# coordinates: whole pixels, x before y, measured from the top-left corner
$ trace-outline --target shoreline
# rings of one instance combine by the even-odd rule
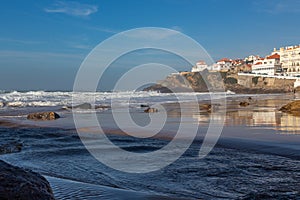
[[[247,95],[235,97],[228,97],[226,108],[226,121],[221,136],[212,152],[198,162],[210,163],[210,160],[217,160],[211,165],[213,171],[216,164],[222,166],[226,163],[237,162],[240,160],[235,156],[239,156],[247,162],[242,164],[237,163],[236,166],[244,165],[248,166],[248,161],[253,163],[258,162],[262,159],[266,161],[274,162],[278,159],[284,160],[279,162],[296,163],[300,161],[300,130],[296,129],[299,125],[297,124],[288,124],[287,122],[300,118],[279,111],[280,107],[291,100],[289,96],[277,94],[276,95]],[[0,156],[1,159],[11,164],[31,169],[38,172],[47,178],[53,188],[54,194],[59,197],[69,198],[73,195],[78,195],[78,197],[98,196],[109,199],[125,199],[128,197],[131,199],[174,199],[175,193],[157,189],[149,189],[143,188],[148,192],[141,192],[133,186],[121,189],[114,188],[115,179],[119,174],[114,174],[112,182],[105,183],[89,184],[93,181],[81,179],[80,177],[71,179],[72,175],[65,175],[55,171],[50,167],[48,172],[44,165],[45,160],[39,160],[50,150],[44,149],[42,144],[36,144],[40,149],[31,149],[36,145],[30,146],[26,146],[32,140],[26,139],[24,148],[19,153],[5,154]],[[61,156],[62,157],[60,162],[64,163],[73,156],[73,151],[77,152],[77,147],[81,151],[87,152],[83,155],[91,157],[82,144],[74,126],[71,112],[65,112],[60,119],[48,122],[26,121],[21,118],[16,119],[10,118],[7,120],[0,119],[0,128],[8,129],[7,132],[16,131],[22,133],[22,130],[26,130],[27,134],[32,133],[32,138],[38,142],[43,142],[43,138],[51,141],[59,141],[63,147],[61,150],[57,147],[51,150],[46,160],[57,159]],[[115,124],[111,123],[111,116],[110,111],[99,112],[100,117],[105,119],[105,123],[104,132],[114,140],[121,142],[128,141],[125,146],[130,149],[143,148],[148,147],[146,143],[133,142],[122,130],[116,128]],[[189,117],[200,120],[197,138],[188,150],[197,153],[201,145],[209,123],[210,118],[218,115],[218,110],[214,112],[203,111],[194,116],[192,113]],[[173,103],[165,105],[167,110],[171,112],[170,118],[172,118],[171,122],[161,134],[153,138],[153,144],[156,144],[155,140],[158,140],[158,146],[167,143],[173,136],[176,132],[172,124],[177,123],[180,117],[177,105]],[[97,131],[96,127],[83,127],[86,137],[92,139]],[[33,161],[22,156],[36,151],[36,155],[42,154]],[[134,110],[133,115],[142,116],[149,115],[140,108]],[[240,101],[250,101],[250,106],[243,107],[239,105]],[[215,172],[216,174],[220,173],[224,170],[230,172],[231,167],[227,168],[220,167],[220,172]],[[100,173],[109,174],[113,172],[109,170],[107,173],[105,169],[100,168]],[[192,198],[177,198],[180,199],[195,199],[191,193],[185,195]],[[81,145],[80,147],[68,144],[73,141]],[[69,149],[72,153],[67,157],[64,152]],[[255,164],[251,164],[250,172],[255,169]],[[286,128],[287,135],[283,134],[285,131],[279,129],[283,129],[290,126],[290,129]],[[261,166],[262,169],[268,170],[270,166]],[[204,101],[199,102],[200,105],[208,103],[205,99]],[[83,188],[85,192],[78,191],[76,188]],[[235,194],[240,199],[244,196],[241,194]],[[88,166],[82,165],[83,169],[89,169]],[[150,149],[154,150],[158,147],[154,145]],[[205,180],[199,180],[201,184],[206,183]],[[208,198],[205,194],[202,194],[203,199]],[[215,198],[220,197],[216,194],[211,196]],[[88,113],[82,113],[85,117],[89,115]],[[77,165],[75,169],[82,169]],[[225,108],[221,106],[220,111]],[[184,166],[184,161],[180,166]],[[70,167],[75,167],[72,163]],[[278,164],[274,164],[276,169]],[[95,172],[91,171],[89,173],[93,174]],[[34,133],[38,133],[37,137]],[[191,158],[183,158],[188,160]],[[167,168],[172,168],[172,165]]]
[[[249,94],[245,94],[247,95],[235,97],[231,96],[227,97],[226,114],[226,120],[223,128],[223,132],[219,140],[217,145],[230,147],[234,144],[244,143],[244,148],[247,143],[253,143],[246,149],[253,150],[256,144],[266,148],[269,146],[272,150],[268,151],[264,150],[265,152],[270,153],[274,152],[276,149],[276,153],[284,156],[288,156],[288,148],[296,154],[291,156],[294,158],[299,159],[299,148],[294,148],[292,143],[297,141],[300,137],[300,129],[286,128],[279,124],[277,117],[279,116],[279,108],[286,103],[289,102],[292,95],[286,96],[282,96],[281,94],[265,95],[258,95],[254,96]],[[70,113],[69,112],[68,117],[65,116],[61,119],[48,122],[40,122],[17,119],[0,119],[0,127],[28,129],[43,128],[51,128],[65,130],[76,133],[76,130],[72,121]],[[204,111],[205,112],[199,115],[199,120],[205,121],[200,123],[199,130],[200,130],[195,139],[196,142],[202,141],[204,137],[203,132],[206,132],[211,113]],[[176,133],[176,130],[168,129],[152,137],[154,139],[170,141]],[[127,137],[129,135],[118,128],[113,126],[111,127],[102,127],[106,135],[111,136],[115,135]],[[87,133],[87,135],[99,133],[97,127],[84,127],[79,130]],[[239,102],[247,100],[249,96],[253,97],[250,101],[250,105],[246,107],[242,107],[238,105]],[[282,116],[285,117],[292,121],[293,117],[298,119],[299,117],[283,113]],[[173,103],[167,103],[166,105],[171,105],[171,110],[176,110],[176,106],[174,107]],[[198,103],[199,105],[207,103],[210,101],[204,100]],[[255,121],[256,114],[258,116],[258,120],[264,120],[260,123]],[[274,119],[265,119],[271,115],[274,116]],[[243,145],[239,145],[234,148],[242,149]],[[176,112],[171,116],[176,118],[178,114]],[[218,111],[216,111],[215,115],[218,115]],[[280,152],[281,147],[284,152]],[[276,123],[273,125],[270,123]],[[68,126],[65,122],[69,124]],[[280,144],[275,144],[280,142]]]

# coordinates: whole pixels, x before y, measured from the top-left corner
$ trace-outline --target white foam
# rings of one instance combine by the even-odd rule
[[[72,106],[72,102],[75,105],[81,104],[89,101],[95,99],[95,104],[101,105],[104,104],[110,105],[112,101],[115,103],[122,105],[130,100],[130,104],[141,104],[150,103],[148,104],[178,102],[178,98],[181,102],[184,101],[191,101],[195,99],[195,95],[197,96],[198,100],[209,99],[211,98],[209,93],[178,93],[174,94],[170,93],[148,92],[136,92],[132,91],[118,92],[65,92],[57,91],[53,92],[39,91],[33,91],[23,92],[14,91],[7,93],[0,93],[0,100],[3,104],[3,106],[12,107],[32,107],[55,106]],[[224,97],[224,93],[220,93],[220,97]],[[214,94],[214,98],[218,98],[218,94]]]

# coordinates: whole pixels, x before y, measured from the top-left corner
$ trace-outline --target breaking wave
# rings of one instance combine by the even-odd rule
[[[69,92],[57,91],[53,92],[43,91],[26,91],[28,92],[12,91],[9,92],[5,91],[0,91],[0,107],[35,107],[68,106],[72,106],[72,97],[75,104],[78,103],[78,104],[86,102],[86,98],[87,99],[95,98],[95,104],[110,104],[113,100],[114,103],[125,104],[130,100],[130,104],[136,104],[147,103],[151,104],[160,103],[167,103],[178,102],[178,96],[181,100],[188,101],[193,101],[195,93],[177,93],[176,95],[171,93],[147,92],[141,91],[137,92],[133,91],[119,92]],[[211,97],[209,93],[196,93],[198,100],[209,100]],[[220,98],[225,95],[220,93]],[[234,94],[228,93],[226,95],[232,95]],[[214,95],[214,98],[218,98],[218,96]]]

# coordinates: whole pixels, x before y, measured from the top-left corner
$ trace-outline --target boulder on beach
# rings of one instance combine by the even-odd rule
[[[202,111],[209,112],[216,111],[220,105],[219,104],[215,104],[203,103],[205,104],[200,104],[199,106],[200,112]]]
[[[92,105],[89,103],[85,103],[75,106],[71,107],[71,109],[92,109]]]
[[[212,105],[210,104],[200,104],[199,107],[200,111],[204,111],[211,112],[212,108]]]
[[[239,103],[239,105],[245,107],[250,105],[250,103],[246,101],[243,101]]]
[[[53,200],[55,199],[50,185],[46,179],[42,176],[37,173],[17,167],[11,165],[0,160],[0,198],[10,200],[8,199],[29,200]]]
[[[39,113],[34,113],[28,114],[27,119],[32,120],[46,121],[47,120],[54,120],[60,118],[60,117],[57,113],[53,112],[37,112]]]
[[[150,107],[149,105],[145,104],[141,104],[140,106],[141,108]]]
[[[3,140],[5,141],[0,141],[0,155],[3,154],[16,153],[21,151],[23,146],[23,143],[19,141],[15,140],[17,141],[11,141]]]
[[[291,102],[283,106],[279,109],[280,111],[294,114],[299,114],[300,116],[300,100],[296,100],[296,101]]]
[[[95,109],[106,110],[112,107],[108,105],[95,105]]]
[[[153,113],[158,112],[158,109],[156,108],[149,108],[151,107],[147,108],[148,109],[144,110],[144,112],[149,113]]]
[[[69,110],[74,109],[92,109],[92,105],[89,103],[85,103],[75,106],[63,106],[63,109]]]

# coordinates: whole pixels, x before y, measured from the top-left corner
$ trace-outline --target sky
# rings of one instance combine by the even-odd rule
[[[300,28],[299,24],[300,12],[300,0],[204,0],[115,0],[55,1],[45,0],[41,1],[29,0],[2,0],[0,10],[0,90],[72,90],[75,77],[80,66],[86,57],[98,44],[123,31],[144,27],[158,27],[176,30],[190,37],[202,45],[211,57],[215,60],[225,57],[232,58],[243,58],[251,54],[264,56],[270,53],[274,47],[278,48],[283,46],[300,44]],[[160,60],[168,60],[169,64],[175,66],[179,70],[191,70],[187,64],[165,53],[156,53],[145,51],[143,56],[131,55],[127,59],[119,60],[112,69],[128,69],[136,63],[150,62],[154,58]],[[101,82],[103,90],[109,90],[110,81],[118,77],[116,70],[110,70]]]

